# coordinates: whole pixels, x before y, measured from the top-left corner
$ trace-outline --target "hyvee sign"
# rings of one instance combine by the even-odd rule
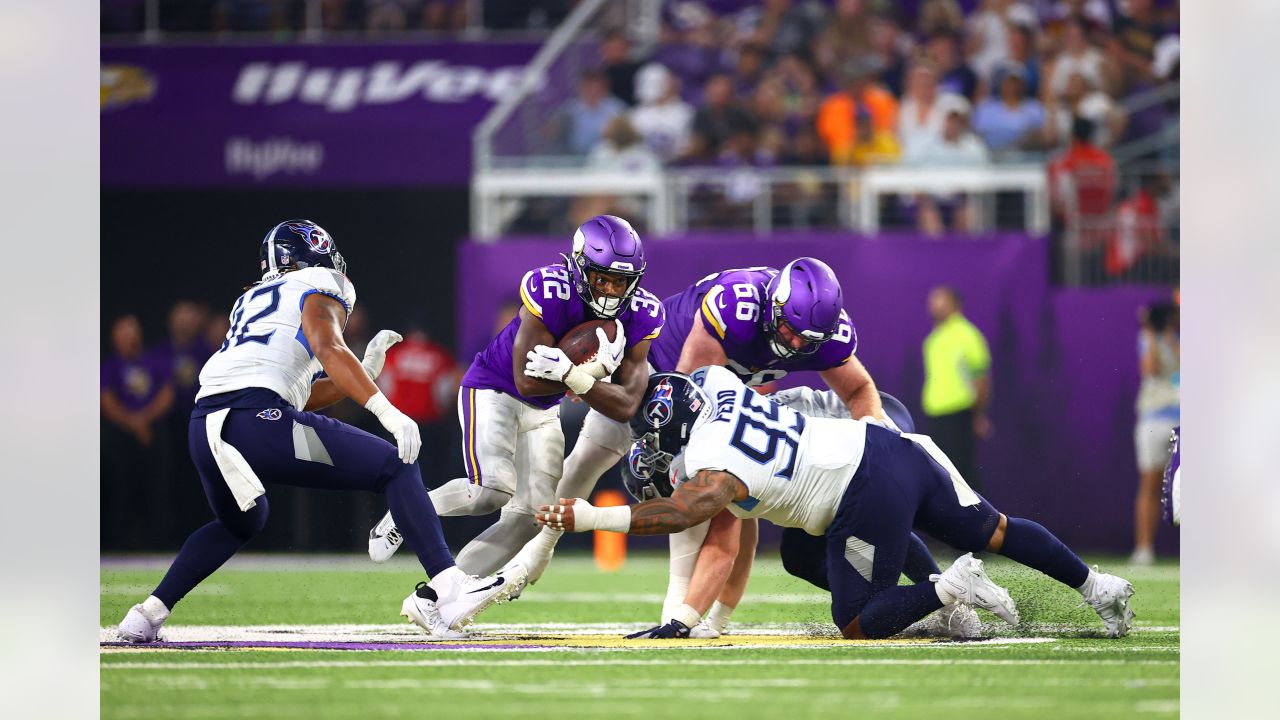
[[[515,91],[536,43],[447,43],[423,45],[374,45],[170,47],[108,47],[102,49],[101,126],[101,183],[108,187],[345,186],[383,186],[467,183],[470,174],[471,132],[495,102]]]

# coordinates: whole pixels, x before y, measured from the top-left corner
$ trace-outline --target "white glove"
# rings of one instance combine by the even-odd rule
[[[377,392],[366,402],[365,407],[376,416],[384,428],[396,438],[399,458],[407,465],[415,462],[421,448],[420,432],[416,423],[406,415],[392,405],[382,392]]]
[[[591,389],[596,380],[591,374],[573,364],[561,349],[538,345],[527,353],[527,361],[524,373],[528,376],[540,379],[563,383],[577,395],[582,396]]]
[[[616,339],[610,342],[603,328],[597,328],[596,333],[598,341],[598,347],[595,359],[580,366],[586,372],[599,381],[613,374],[621,363],[625,353],[626,338],[621,322],[615,319],[616,329]]]
[[[363,367],[371,380],[376,380],[384,368],[387,352],[390,347],[404,339],[401,335],[393,331],[384,329],[378,332],[367,345],[362,363]]]

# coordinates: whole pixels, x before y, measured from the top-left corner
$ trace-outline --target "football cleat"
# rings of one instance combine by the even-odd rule
[[[712,628],[704,619],[688,631],[688,637],[692,639],[718,639],[722,633]]]
[[[148,598],[143,603],[134,605],[119,624],[117,630],[120,639],[125,642],[139,644],[152,642],[156,640],[160,629],[169,615],[169,610],[158,600],[153,596]]]
[[[956,603],[937,610],[926,619],[930,635],[938,637],[973,639],[982,637],[982,629],[980,620],[975,610],[971,607],[963,603]]]
[[[403,536],[395,525],[390,512],[387,512],[374,528],[369,531],[368,551],[370,559],[376,563],[382,563],[390,559],[403,543]]]
[[[973,557],[972,553],[967,553],[958,559],[941,574],[930,575],[930,580],[938,583],[959,602],[989,610],[1011,625],[1018,625],[1019,616],[1014,602],[1007,591],[993,582],[986,574],[983,568],[983,562]]]
[[[465,632],[451,630],[442,619],[435,600],[430,599],[430,592],[424,592],[428,584],[421,581],[413,592],[402,603],[401,615],[424,630],[433,639],[447,640],[465,638],[469,635]]]
[[[522,590],[528,579],[528,570],[522,565],[514,562],[494,575],[483,577],[460,575],[460,579],[440,583],[446,586],[443,590],[432,586],[438,594],[437,606],[442,620],[452,630],[460,630],[473,622],[474,618],[493,604],[505,602]]]
[[[1135,591],[1130,582],[1117,576],[1098,572],[1097,566],[1094,566],[1083,594],[1085,602],[1091,606],[1103,621],[1108,638],[1117,638],[1126,636],[1132,628],[1135,613],[1129,606],[1129,601]]]

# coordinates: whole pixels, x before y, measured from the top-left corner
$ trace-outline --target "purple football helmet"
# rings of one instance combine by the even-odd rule
[[[803,257],[790,262],[769,283],[766,290],[769,307],[763,320],[770,347],[775,355],[783,359],[815,353],[821,345],[832,337],[838,328],[843,307],[841,286],[832,269],[819,259]],[[804,344],[796,349],[778,332],[782,325],[804,340]]]
[[[612,215],[598,215],[584,222],[574,233],[572,254],[565,258],[576,289],[581,298],[594,314],[603,319],[615,318],[621,313],[638,288],[645,269],[645,261],[642,243],[638,235],[626,220]],[[627,279],[627,289],[622,296],[595,295],[588,277],[589,272],[598,272],[621,276]]]

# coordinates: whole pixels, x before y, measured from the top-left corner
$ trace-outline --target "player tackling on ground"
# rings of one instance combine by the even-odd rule
[[[663,330],[666,315],[660,299],[638,286],[646,268],[642,241],[627,221],[609,214],[588,219],[575,232],[571,254],[563,262],[532,269],[520,283],[520,312],[474,360],[461,382],[459,409],[467,477],[454,479],[429,493],[441,516],[485,515],[501,508],[501,518],[467,545],[457,556],[462,569],[484,574],[502,567],[540,530],[533,519],[536,508],[555,499],[564,461],[564,440],[558,405],[568,390],[584,400],[595,413],[623,427],[638,408],[649,372],[649,345]],[[601,328],[596,360],[576,367],[556,344],[570,330],[594,318],[617,321],[617,336],[610,342]],[[370,532],[370,555],[377,563],[389,558],[401,543],[399,534],[388,515]],[[611,382],[597,382],[612,375]]]
[[[550,527],[572,531],[605,530],[635,534],[675,533],[709,519],[726,508],[739,517],[760,518],[825,537],[833,620],[847,639],[887,638],[939,608],[961,602],[989,610],[1013,625],[1019,621],[1016,607],[1006,590],[992,583],[971,553],[984,550],[1001,554],[1075,588],[1101,617],[1109,638],[1127,635],[1135,616],[1128,603],[1134,588],[1124,579],[1092,570],[1046,529],[1031,520],[1007,517],[970,489],[929,437],[897,433],[864,421],[807,417],[753,392],[725,368],[709,367],[688,376],[670,372],[651,376],[642,410],[631,420],[632,434],[643,442],[649,464],[658,467],[681,461],[689,480],[678,485],[671,496],[624,507],[597,509],[579,497],[542,507],[536,519]],[[927,582],[898,586],[912,526],[968,553]],[[688,634],[689,628],[681,622],[677,634]]]
[[[402,603],[402,614],[435,636],[453,637],[483,609],[508,598],[524,584],[528,571],[516,565],[495,577],[470,577],[456,567],[415,461],[421,444],[417,425],[393,406],[372,382],[384,366],[386,350],[401,337],[384,329],[370,343],[362,364],[348,348],[341,334],[357,296],[345,273],[346,265],[329,233],[308,219],[277,224],[264,238],[260,252],[261,281],[249,287],[233,306],[226,341],[201,370],[199,391],[189,426],[189,448],[215,518],[190,535],[152,596],[130,609],[117,628],[124,641],[151,643],[177,603],[263,529],[269,512],[263,482],[329,490],[359,490],[384,493],[408,543],[417,555],[428,577]],[[396,439],[397,446],[339,421],[310,412],[337,402],[346,396],[367,408]]]

